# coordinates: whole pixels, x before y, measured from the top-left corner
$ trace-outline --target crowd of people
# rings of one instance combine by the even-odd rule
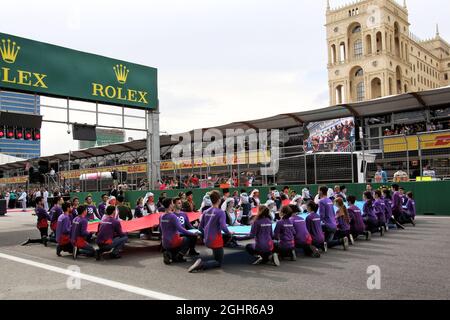
[[[355,123],[351,120],[344,120],[342,123],[338,124],[327,130],[322,131],[310,136],[309,138],[304,140],[303,147],[305,152],[344,152],[349,151],[349,147],[354,143],[355,133]]]
[[[27,191],[24,187],[19,187],[17,188],[9,189],[4,189],[0,190],[0,199],[6,200],[6,207],[9,209],[22,209],[22,211],[26,211],[28,207],[34,207],[37,197],[43,197],[45,207],[48,211],[49,207],[49,203],[53,203],[53,198],[59,196],[70,197],[69,189],[63,189],[62,191],[58,188],[49,191],[48,188],[34,188]]]
[[[188,256],[196,258],[195,263],[187,269],[191,272],[221,267],[224,257],[224,247],[239,247],[239,241],[255,240],[245,246],[246,251],[255,258],[253,264],[270,263],[279,267],[281,259],[296,260],[298,250],[308,256],[319,258],[331,247],[342,246],[345,251],[360,238],[370,240],[374,232],[384,236],[385,232],[392,229],[405,229],[404,224],[409,223],[415,225],[415,204],[413,195],[396,184],[376,190],[369,183],[363,195],[364,204],[362,210],[357,206],[356,197],[348,194],[345,186],[336,186],[332,189],[325,186],[319,188],[317,195],[313,196],[308,188],[304,188],[300,194],[286,186],[280,191],[274,187],[270,189],[266,202],[262,204],[259,190],[255,189],[249,194],[245,189],[231,193],[229,189],[211,191],[204,195],[200,207],[195,204],[192,191],[181,192],[173,199],[163,192],[157,201],[151,191],[138,199],[134,211],[125,204],[125,196],[120,193],[113,195],[105,193],[100,203],[95,205],[91,196],[87,196],[82,205],[77,197],[66,202],[62,196],[55,196],[50,208],[46,210],[43,195],[35,197],[37,224],[41,236],[37,239],[29,239],[22,244],[41,243],[46,246],[50,242],[57,243],[56,252],[59,257],[65,251],[76,257],[80,254],[99,259],[106,253],[112,258],[121,258],[120,254],[129,237],[123,230],[120,221],[142,218],[160,212],[158,231],[160,235],[164,263],[168,265],[178,262],[185,262]],[[213,260],[198,259],[199,254],[195,249],[199,237],[213,252]],[[230,226],[251,225],[249,234],[234,234]],[[95,236],[87,230],[88,222],[99,221],[99,227]],[[199,221],[190,221],[187,214],[198,210],[202,213]],[[155,229],[140,230],[141,234],[151,234]],[[50,224],[51,235],[47,233]]]
[[[412,124],[404,124],[394,125],[394,128],[388,128],[384,129],[383,136],[409,135],[414,135],[418,133],[425,132],[431,132],[445,130],[449,129],[449,121],[444,122],[440,121],[434,121],[430,123],[423,122]]]

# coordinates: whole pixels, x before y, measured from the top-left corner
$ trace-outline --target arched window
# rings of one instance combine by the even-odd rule
[[[362,57],[363,53],[363,48],[362,41],[359,39],[354,42],[354,57],[357,58]]]
[[[345,43],[341,42],[343,43],[340,43],[340,62],[344,62],[346,60],[346,56]]]
[[[336,55],[336,45],[333,44],[331,47],[331,61],[333,64],[337,62]]]
[[[450,69],[450,63],[448,63],[447,67],[449,67]]]
[[[356,87],[357,102],[359,102],[364,101],[365,97],[365,89],[364,82],[362,81],[358,83]]]
[[[358,69],[355,73],[355,77],[360,77],[364,75],[364,72],[362,68]]]
[[[362,32],[361,31],[361,27],[362,26],[358,25],[354,27],[352,31],[353,34],[358,33]]]

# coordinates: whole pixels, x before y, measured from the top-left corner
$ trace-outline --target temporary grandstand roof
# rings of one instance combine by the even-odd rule
[[[413,93],[391,96],[362,102],[336,106],[296,113],[282,114],[262,119],[235,122],[215,128],[222,130],[231,129],[253,129],[258,130],[263,129],[290,128],[306,123],[354,116],[356,117],[379,116],[387,113],[409,111],[444,105],[450,105],[450,86],[437,89]],[[146,139],[129,142],[114,144],[106,146],[92,148],[76,151],[72,151],[70,155],[71,160],[81,159],[133,151],[140,151],[146,148]],[[69,158],[69,153],[64,153],[40,158],[42,160],[51,162],[60,161],[67,161]],[[17,162],[0,165],[0,170],[7,170],[24,168],[28,161],[19,161]],[[174,142],[169,135],[160,136],[160,141],[161,147],[173,145]]]

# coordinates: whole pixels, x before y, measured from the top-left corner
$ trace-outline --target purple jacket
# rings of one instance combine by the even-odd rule
[[[226,234],[230,234],[226,224],[226,215],[224,211],[218,208],[212,207],[204,212],[200,223],[199,228],[203,235],[205,244],[208,248],[215,249],[222,248],[224,244],[223,245],[222,231]]]
[[[127,236],[122,230],[120,221],[116,219],[111,216],[106,216],[99,224],[98,232],[96,242],[98,244],[111,244],[115,237],[120,237]]]
[[[58,221],[59,216],[63,214],[62,208],[58,206],[55,205],[50,211],[51,223]]]
[[[365,231],[365,225],[362,216],[361,211],[357,206],[353,205],[351,205],[348,209],[349,214],[350,218],[350,228],[352,233],[361,234]]]
[[[93,205],[87,205],[86,210],[87,208],[87,213],[86,218],[90,221],[94,220],[95,219],[101,219],[101,218],[98,213],[97,208]]]
[[[376,215],[374,210],[373,205],[371,205],[367,202],[365,202],[363,208],[363,212],[362,216],[369,221],[370,221],[375,224],[378,223],[377,215]]]
[[[97,210],[99,218],[101,219],[105,213],[106,209],[106,203],[103,203],[103,202],[98,206],[98,210]]]
[[[277,222],[274,232],[274,239],[279,240],[280,240],[280,247],[284,249],[291,249],[295,248],[295,241],[296,231],[293,224],[290,219],[282,219]]]
[[[180,235],[192,236],[194,233],[189,232],[183,227],[175,214],[172,212],[163,214],[160,218],[160,228],[162,235],[162,246],[166,249],[172,249],[180,247],[182,243],[182,239]]]
[[[295,242],[300,245],[311,244],[312,240],[312,238],[310,234],[307,229],[306,222],[302,217],[295,215],[290,218],[290,219],[294,226],[295,232],[296,230],[295,238]]]
[[[313,212],[312,212],[310,213],[309,213],[306,219],[306,224],[308,231],[312,237],[314,245],[322,244],[325,241],[324,236],[321,225],[321,221],[320,217],[317,213]]]
[[[87,238],[90,236],[90,233],[87,231],[88,221],[87,219],[80,216],[78,216],[73,220],[71,230],[71,241],[73,244],[76,243],[78,237]]]
[[[64,214],[60,215],[57,221],[56,235],[56,239],[57,243],[60,243],[62,234],[63,235],[70,235],[72,222],[71,221],[71,216],[69,215]]]
[[[416,210],[415,201],[412,199],[408,199],[408,201],[406,205],[406,210],[409,217],[414,218],[416,217]]]
[[[379,223],[384,224],[386,223],[386,207],[385,203],[382,199],[379,199],[375,200],[373,205],[374,211],[376,215],[379,222]]]
[[[324,225],[331,229],[336,229],[337,227],[335,217],[333,202],[328,198],[324,198],[319,201],[319,209],[321,221],[322,221]]]
[[[37,207],[35,211],[36,212],[37,220],[38,222],[45,219],[50,221],[51,219],[50,215],[47,212],[44,208]],[[48,227],[48,224],[47,225]]]
[[[392,198],[392,212],[395,216],[399,215],[403,212],[402,203],[402,197],[400,193],[401,192],[395,191]]]
[[[70,218],[71,218],[71,220],[72,222],[74,218],[75,219],[78,215],[78,211],[77,208],[73,208],[72,211]]]
[[[182,226],[187,230],[190,230],[195,228],[192,226],[186,213],[182,211],[178,212],[179,213],[174,212],[174,213]]]
[[[336,217],[337,225],[337,229],[341,231],[350,231],[350,224],[346,221],[344,216],[338,216],[340,217]],[[339,210],[335,213],[337,214],[339,211]]]
[[[392,216],[392,201],[390,199],[386,198],[383,199],[385,206],[386,221],[389,222]]]
[[[256,219],[252,225],[250,234],[251,238],[255,238],[255,250],[262,253],[273,252],[273,234],[272,223],[271,219],[267,218],[261,219]]]

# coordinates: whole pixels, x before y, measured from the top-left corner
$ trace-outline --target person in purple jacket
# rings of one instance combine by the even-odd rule
[[[288,257],[293,261],[296,261],[295,239],[296,235],[296,231],[292,222],[290,219],[292,215],[292,211],[289,206],[283,206],[280,211],[280,218],[282,219],[277,222],[274,232],[274,239],[279,241],[275,245],[275,251],[279,254],[281,258]]]
[[[250,235],[247,237],[240,237],[239,240],[255,239],[256,242],[246,245],[246,251],[256,258],[252,265],[257,265],[270,262],[275,266],[279,266],[280,264],[278,254],[274,250],[272,221],[269,208],[266,206],[258,206],[258,213],[251,227]]]
[[[105,213],[107,205],[108,197],[108,195],[107,194],[103,194],[101,197],[102,201],[99,205],[97,210],[99,218],[102,219],[102,218]]]
[[[361,235],[365,236],[367,241],[371,239],[371,232],[365,230],[365,224],[362,215],[361,210],[355,205],[356,201],[356,197],[350,194],[347,199],[349,206],[347,209],[349,214],[350,220],[350,231],[353,238],[355,240]]]
[[[335,203],[337,207],[336,215],[337,227],[337,231],[335,235],[335,239],[341,241],[345,250],[348,250],[348,246],[349,240],[352,245],[354,244],[354,240],[350,232],[350,217],[347,209],[342,198],[336,198]]]
[[[408,200],[406,206],[406,215],[408,218],[410,223],[414,226],[416,225],[415,221],[416,213],[416,209],[414,197],[412,192],[407,192],[406,197],[407,195]]]
[[[306,203],[306,208],[308,215],[305,220],[308,231],[312,238],[312,243],[315,247],[320,248],[325,252],[327,252],[327,246],[321,224],[321,220],[319,214],[317,213],[318,209],[318,205],[313,201],[311,200]]]
[[[400,223],[401,224],[404,222],[405,218],[405,213],[403,209],[402,198],[399,189],[400,188],[398,184],[393,184],[392,187],[393,194],[392,199],[392,213],[396,221]]]
[[[183,204],[181,198],[177,197],[173,199],[174,209],[174,211],[173,211],[180,223],[186,230],[190,230],[195,229],[192,225],[187,214],[185,212],[181,211]],[[190,256],[199,256],[200,254],[195,250],[195,246],[197,238],[197,235],[183,235],[183,237],[190,237],[194,238],[190,240],[190,246],[188,254]]]
[[[75,259],[79,254],[84,254],[90,257],[95,256],[95,249],[87,242],[91,239],[91,234],[87,231],[88,221],[86,217],[87,215],[87,210],[86,206],[80,206],[77,211],[78,211],[78,216],[73,220],[71,230],[71,242],[74,248],[73,254]]]
[[[226,222],[226,215],[224,211],[219,208],[221,199],[220,193],[216,190],[215,190],[210,193],[210,198],[213,205],[210,209],[206,210],[202,215],[201,221],[199,227],[199,231],[202,233],[205,245],[209,248],[213,250],[213,260],[205,261],[201,259],[197,259],[193,265],[188,270],[189,272],[193,272],[201,270],[205,270],[213,268],[220,268],[223,262],[224,254],[224,242],[231,239],[232,233],[228,229]]]
[[[327,248],[331,248],[342,244],[345,250],[348,246],[348,238],[339,239],[335,239],[335,235],[337,231],[337,227],[334,209],[333,201],[327,197],[328,187],[323,186],[319,188],[319,211],[323,230],[325,234],[325,240],[327,243]]]
[[[71,216],[72,209],[72,205],[69,201],[62,204],[62,208],[63,214],[58,217],[56,232],[56,237],[57,245],[56,252],[57,256],[61,256],[61,251],[67,252],[73,254],[73,246],[70,240],[71,227],[72,223]]]
[[[172,198],[165,198],[162,202],[166,212],[160,217],[160,229],[162,234],[163,260],[166,265],[169,265],[173,262],[187,262],[184,258],[187,254],[190,248],[194,247],[197,239],[196,235],[186,230],[179,220],[177,216],[174,212],[174,203]]]
[[[46,246],[47,246],[48,238],[48,223],[51,218],[47,212],[44,208],[44,201],[43,197],[37,197],[35,200],[36,205],[35,214],[37,217],[37,224],[36,226],[40,233],[40,238],[38,239],[29,239],[21,244],[23,246],[30,244],[36,243],[40,243],[45,245]]]
[[[59,196],[54,199],[54,204],[51,210],[50,209],[50,214],[51,220],[50,227],[53,233],[57,232],[56,231],[58,217],[63,214],[61,207],[64,202],[64,201],[63,197]]]
[[[120,221],[114,218],[115,208],[114,206],[108,206],[105,211],[105,218],[100,222],[98,230],[96,242],[99,248],[95,253],[96,260],[100,260],[103,253],[110,251],[110,257],[113,259],[117,259],[121,258],[120,254],[120,250],[124,247],[128,239],[127,235],[122,230]]]
[[[396,227],[400,229],[404,229],[406,228],[397,221],[395,219],[393,215],[393,208],[392,195],[391,190],[390,190],[386,188],[384,189],[383,190],[383,201],[385,202],[386,210],[386,220],[389,228],[394,228]]]
[[[312,243],[313,240],[307,228],[305,219],[298,215],[302,212],[300,212],[300,208],[296,205],[291,204],[289,206],[292,211],[292,215],[290,219],[293,224],[296,231],[295,242],[296,248],[302,249],[305,255],[316,258],[320,258],[320,253],[318,249]]]
[[[374,195],[374,201],[373,205],[374,211],[377,217],[381,235],[382,237],[387,230],[386,213],[386,206],[384,201],[382,198],[382,194],[381,190],[375,190]]]
[[[96,206],[94,205],[93,200],[91,196],[87,196],[85,199],[85,206],[87,211],[87,215],[86,218],[90,221],[97,219],[101,219]]]
[[[377,216],[373,208],[373,204],[374,200],[371,192],[367,191],[363,194],[364,205],[363,208],[363,214],[362,214],[364,222],[366,226],[366,230],[370,231],[373,235],[374,232],[379,232],[380,230]]]

